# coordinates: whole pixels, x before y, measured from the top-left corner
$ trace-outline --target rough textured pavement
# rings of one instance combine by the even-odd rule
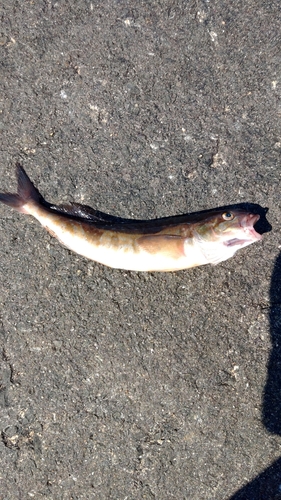
[[[53,202],[80,201],[103,211],[126,217],[152,218],[247,201],[269,207],[268,218],[274,230],[264,235],[263,241],[239,252],[235,258],[219,265],[170,274],[141,274],[108,269],[69,252],[53,239],[32,219],[18,214],[7,207],[0,206],[1,256],[1,279],[0,500],[28,499],[192,500],[281,500],[281,315],[280,198],[281,107],[280,96],[280,0],[148,1],[16,1],[2,2],[1,52],[2,56],[1,190],[15,190],[15,164],[19,159],[46,199]]]

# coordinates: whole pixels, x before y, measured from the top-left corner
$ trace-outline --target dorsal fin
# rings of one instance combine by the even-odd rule
[[[60,213],[66,214],[78,218],[95,222],[114,223],[121,223],[124,219],[112,215],[106,214],[97,210],[96,210],[91,207],[77,203],[69,203],[71,204],[59,205],[50,205],[50,209]]]

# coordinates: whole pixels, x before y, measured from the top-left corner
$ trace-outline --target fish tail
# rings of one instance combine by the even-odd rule
[[[13,208],[19,212],[24,213],[29,213],[28,206],[30,202],[34,205],[44,202],[43,198],[39,192],[35,187],[31,181],[23,168],[20,164],[17,164],[16,169],[17,174],[18,186],[17,193],[0,193],[0,202],[1,202]]]

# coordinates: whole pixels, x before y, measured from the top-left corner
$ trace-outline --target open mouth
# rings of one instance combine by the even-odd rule
[[[262,237],[253,227],[260,218],[259,214],[248,214],[240,221],[240,226],[243,230],[243,236],[240,232],[240,237],[233,238],[226,241],[224,243],[227,247],[238,246],[243,247],[248,245],[254,242],[262,239]]]
[[[262,239],[262,236],[255,230],[254,226],[258,221],[261,217],[257,214],[248,214],[242,219],[241,224],[241,226],[244,230],[245,234],[253,241],[258,241]]]

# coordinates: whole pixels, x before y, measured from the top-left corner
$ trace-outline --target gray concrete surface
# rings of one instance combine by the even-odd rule
[[[280,153],[281,149],[280,104],[280,0],[148,1],[16,1],[2,2],[1,51],[2,55],[1,190],[15,188],[14,166],[19,159],[48,201],[61,202],[76,200],[104,211],[126,217],[152,218],[247,201],[269,207],[268,219],[274,229],[261,242],[239,252],[235,258],[215,267],[208,266],[171,274],[140,274],[108,269],[71,253],[50,237],[35,221],[0,206],[1,272],[1,383],[0,500],[27,499],[149,499],[170,500],[281,499],[281,382],[280,339],[281,334],[280,245]]]

